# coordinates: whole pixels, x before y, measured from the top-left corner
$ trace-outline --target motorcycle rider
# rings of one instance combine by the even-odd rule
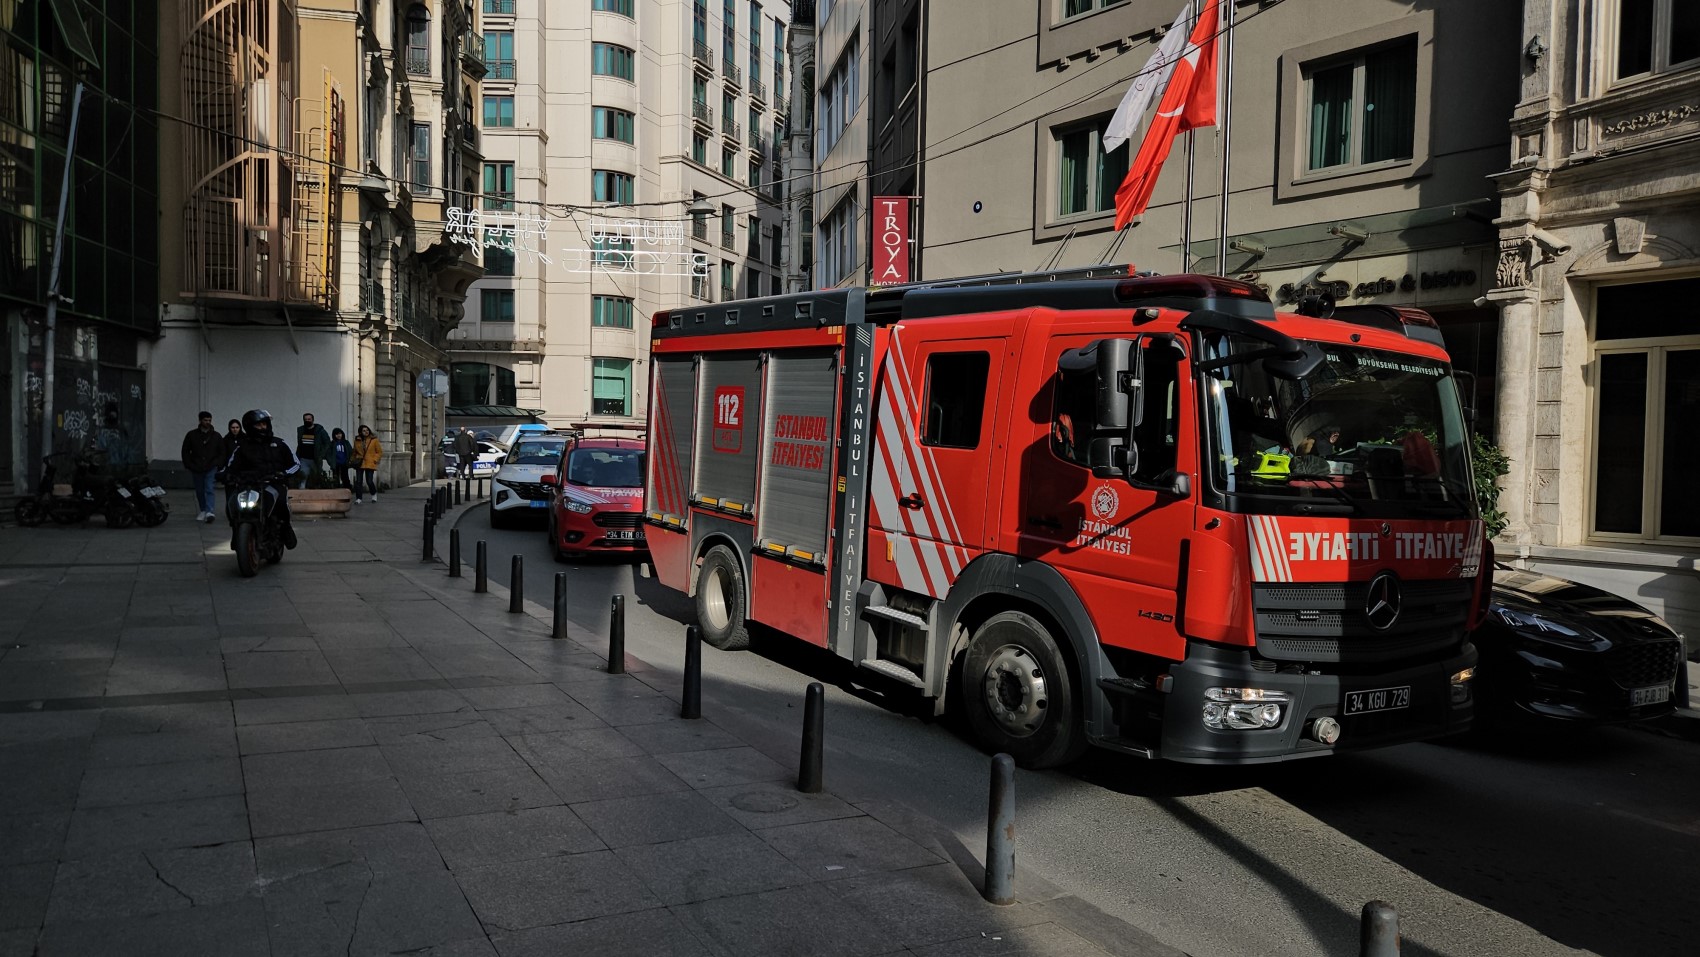
[[[226,465],[226,473],[234,477],[245,473],[257,473],[268,477],[267,487],[273,492],[274,509],[279,522],[279,536],[287,548],[294,549],[297,544],[287,500],[287,478],[300,472],[301,466],[288,443],[272,434],[272,418],[265,409],[253,409],[242,416],[242,434]]]

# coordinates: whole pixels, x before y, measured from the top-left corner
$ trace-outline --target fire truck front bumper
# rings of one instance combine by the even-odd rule
[[[1397,670],[1363,674],[1312,670],[1274,671],[1253,668],[1251,651],[1192,642],[1186,659],[1169,669],[1174,682],[1165,702],[1160,756],[1177,762],[1205,764],[1244,764],[1267,763],[1436,738],[1466,731],[1474,716],[1473,674],[1478,652],[1466,642],[1456,655]]]

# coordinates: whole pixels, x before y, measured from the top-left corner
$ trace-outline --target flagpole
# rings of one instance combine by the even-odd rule
[[[1183,239],[1181,251],[1181,268],[1183,273],[1191,271],[1190,247],[1193,228],[1193,204],[1195,164],[1195,131],[1187,130],[1186,150],[1187,155],[1184,204],[1183,211]]]
[[[1234,0],[1224,0],[1223,4],[1227,21],[1222,40],[1223,44],[1220,57],[1223,95],[1220,123],[1222,132],[1221,145],[1221,194],[1219,230],[1215,273],[1224,274],[1229,224],[1231,131],[1231,103],[1233,84],[1234,16]]]

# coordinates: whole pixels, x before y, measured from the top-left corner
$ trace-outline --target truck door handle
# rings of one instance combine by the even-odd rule
[[[918,492],[899,498],[897,504],[905,509],[916,510],[923,508],[924,504],[924,500]]]

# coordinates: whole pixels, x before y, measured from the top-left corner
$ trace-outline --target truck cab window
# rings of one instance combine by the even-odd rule
[[[1164,475],[1176,467],[1179,430],[1179,349],[1171,343],[1159,340],[1148,340],[1142,344],[1144,349],[1143,418],[1135,429],[1134,436],[1139,451],[1138,466],[1133,476],[1136,481],[1159,483]]]
[[[1090,437],[1095,426],[1096,380],[1090,369],[1081,371],[1059,370],[1055,379],[1051,428],[1051,446],[1053,454],[1067,462],[1084,467],[1089,466],[1088,454]]]
[[[986,397],[990,356],[985,352],[935,353],[927,361],[927,409],[923,445],[972,449],[978,445]]]

